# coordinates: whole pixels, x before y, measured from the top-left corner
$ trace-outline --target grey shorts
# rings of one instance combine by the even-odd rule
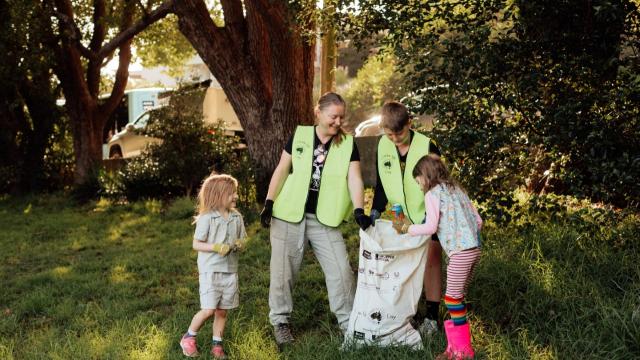
[[[200,299],[201,309],[232,309],[239,306],[238,273],[206,272],[208,273],[200,273],[199,277],[200,291]]]

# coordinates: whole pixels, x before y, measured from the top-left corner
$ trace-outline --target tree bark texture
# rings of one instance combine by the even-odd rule
[[[270,177],[278,161],[285,143],[298,124],[313,124],[313,109],[312,98],[315,45],[313,40],[308,41],[301,34],[302,27],[295,22],[294,15],[284,0],[221,0],[226,24],[221,27],[215,25],[203,0],[183,0],[175,2],[174,9],[179,19],[180,30],[191,43],[224,90],[243,127],[250,155],[256,167],[256,183],[259,202],[264,199]]]

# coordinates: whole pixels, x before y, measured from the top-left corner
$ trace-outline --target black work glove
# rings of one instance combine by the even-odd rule
[[[355,220],[363,231],[370,227],[372,223],[370,217],[366,215],[365,214],[363,209],[361,208],[358,208],[354,209],[354,214]]]
[[[273,200],[267,199],[265,203],[264,207],[260,214],[260,221],[262,226],[266,228],[270,226],[272,215],[273,204]]]

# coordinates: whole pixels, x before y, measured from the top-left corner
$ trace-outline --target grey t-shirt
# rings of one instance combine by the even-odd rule
[[[242,217],[239,212],[232,209],[227,220],[216,211],[202,214],[197,217],[194,239],[211,244],[218,243],[225,243],[231,246],[238,240],[246,238],[246,233]],[[199,273],[214,272],[222,272],[233,273],[237,272],[238,264],[238,257],[236,253],[232,252],[224,256],[214,252],[198,252],[198,269]]]

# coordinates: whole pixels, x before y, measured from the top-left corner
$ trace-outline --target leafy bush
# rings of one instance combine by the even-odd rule
[[[98,168],[93,168],[88,175],[85,180],[85,181],[80,184],[78,184],[72,188],[70,194],[72,198],[80,203],[85,203],[89,201],[98,197],[102,190],[101,188],[100,177],[101,170]]]
[[[132,158],[118,174],[118,180],[113,187],[104,186],[105,195],[122,195],[130,201],[135,201],[140,199],[157,198],[167,198],[181,194],[181,189],[174,179],[170,178],[164,178],[161,173],[161,168],[158,163],[158,160],[144,152],[142,155]]]
[[[541,224],[553,222],[566,224],[570,228],[576,231],[589,233],[612,244],[620,244],[628,242],[640,229],[637,221],[629,223],[629,220],[638,218],[633,209],[627,210],[617,210],[609,206],[604,206],[600,204],[594,204],[587,200],[564,195],[548,194],[539,195],[526,193],[522,191],[515,191],[510,200],[509,209],[502,208],[501,217],[492,219],[496,222],[508,221],[517,229],[527,229],[536,224]],[[481,212],[494,205],[485,204],[481,208]]]
[[[61,111],[45,119],[38,119],[42,123],[51,122],[46,125],[46,134],[34,135],[35,130],[23,130],[27,133],[18,132],[11,134],[4,132],[0,135],[0,193],[21,192],[30,192],[55,191],[67,189],[72,185],[75,159],[73,147],[73,140],[67,116],[60,115]],[[43,144],[33,145],[28,137],[43,136],[47,139]],[[32,164],[28,159],[34,155],[35,150],[42,158],[42,162],[37,165]],[[32,147],[40,145],[44,146],[41,153]]]
[[[239,210],[243,215],[246,223],[251,222],[257,219],[258,212],[256,207],[257,201],[257,197],[255,179],[254,177],[255,171],[252,161],[247,150],[240,152],[236,153],[235,161],[227,166],[227,172],[238,180],[239,185],[237,206]]]
[[[539,1],[423,2],[423,6],[407,6],[408,2],[400,0],[381,8],[376,1],[359,1],[360,15],[349,20],[357,22],[352,29],[363,29],[362,36],[384,31],[388,36],[383,40],[394,52],[413,92],[407,101],[415,112],[437,114],[437,119],[433,134],[462,181],[475,196],[509,208],[513,189],[524,186],[532,193],[571,194],[621,206],[639,206],[640,190],[635,181],[640,175],[640,58],[634,55],[640,50],[637,24],[639,20],[638,2],[621,2],[568,0],[560,2]]]
[[[46,148],[44,156],[44,176],[48,190],[55,190],[66,189],[72,185],[75,168],[75,157],[73,145],[73,138],[68,117],[62,116],[59,121],[53,125],[53,131],[50,140],[49,146]]]
[[[148,145],[141,155],[130,160],[114,179],[105,173],[102,177],[103,191],[104,195],[114,197],[123,196],[129,200],[136,200],[142,198],[172,198],[178,196],[194,196],[204,178],[213,172],[230,174],[236,177],[241,185],[239,191],[241,206],[255,200],[252,166],[247,153],[241,148],[239,137],[226,134],[221,123],[212,126],[203,122],[201,107],[204,94],[203,89],[184,88],[173,93],[168,106],[154,110],[147,125],[141,132],[149,136],[161,139],[161,142]]]

